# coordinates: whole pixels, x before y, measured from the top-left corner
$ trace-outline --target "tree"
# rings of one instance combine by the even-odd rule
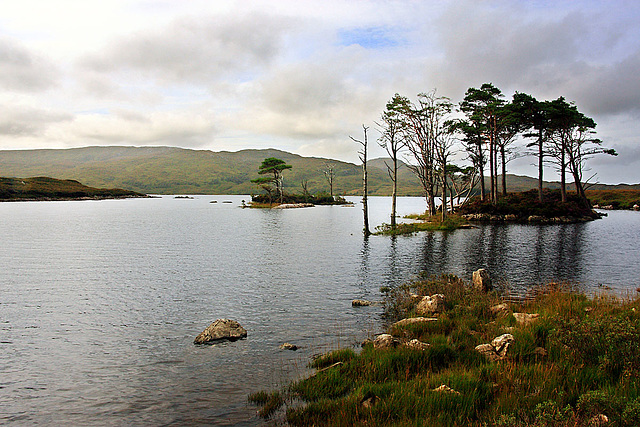
[[[392,203],[390,223],[392,229],[396,229],[396,213],[398,170],[398,157],[400,152],[405,146],[405,141],[402,134],[403,124],[401,110],[407,102],[405,98],[396,93],[390,101],[386,105],[386,109],[381,115],[380,123],[376,123],[381,135],[378,140],[378,144],[385,149],[391,159],[392,165],[386,164],[389,177],[392,181]]]
[[[333,192],[334,174],[335,164],[330,162],[325,162],[324,164],[324,168],[322,171],[329,185],[330,189],[330,195],[333,200]]]
[[[267,191],[269,195],[270,202],[272,202],[272,189],[271,185],[275,186],[275,194],[281,204],[283,200],[283,177],[282,172],[287,169],[291,169],[293,167],[282,160],[273,157],[264,159],[259,169],[258,173],[261,175],[271,174],[272,176],[258,178],[250,181],[257,184]]]
[[[490,197],[493,204],[497,203],[497,143],[500,126],[501,110],[505,101],[502,99],[503,95],[501,91],[490,83],[484,83],[479,89],[473,88],[468,89],[463,100],[460,104],[460,108],[466,115],[471,127],[478,132],[478,136],[488,145],[490,176]]]
[[[549,121],[547,103],[539,101],[530,95],[516,92],[513,96],[513,103],[514,113],[518,118],[523,130],[530,131],[522,136],[536,138],[536,141],[527,145],[528,147],[537,146],[538,168],[538,200],[543,203],[543,169],[545,152],[544,145],[547,139],[549,127]]]
[[[363,178],[363,200],[362,198],[363,206],[364,226],[363,230],[365,237],[371,236],[371,232],[369,227],[368,212],[368,186],[367,163],[367,146],[368,148],[367,132],[369,128],[363,124],[364,140],[358,140],[350,136],[350,139],[362,145],[362,149],[358,152],[361,162],[362,160]]]

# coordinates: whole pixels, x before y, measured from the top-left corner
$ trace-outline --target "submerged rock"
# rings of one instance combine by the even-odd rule
[[[285,350],[289,350],[294,351],[298,350],[299,347],[293,344],[286,342],[286,343],[281,344],[279,348]]]
[[[239,339],[247,337],[247,331],[236,321],[228,319],[218,319],[207,327],[207,328],[196,337],[194,341],[195,344],[202,344],[211,343],[223,340],[235,341]]]
[[[370,306],[374,304],[371,301],[359,299],[356,299],[352,301],[352,306],[356,307],[357,306]]]

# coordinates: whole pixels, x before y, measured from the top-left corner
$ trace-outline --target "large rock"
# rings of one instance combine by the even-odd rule
[[[474,288],[478,290],[483,292],[487,292],[493,289],[492,282],[490,278],[489,274],[486,269],[479,269],[474,271],[472,276],[472,280]]]
[[[491,343],[481,344],[475,347],[475,350],[487,358],[488,360],[493,362],[502,360],[506,358],[509,346],[513,343],[514,339],[513,335],[509,334],[504,334],[500,336],[493,339]]]
[[[534,314],[528,313],[513,313],[513,315],[519,325],[524,326],[534,322],[539,316],[539,314],[533,313]]]
[[[435,321],[439,320],[436,318],[417,317],[413,318],[406,318],[394,323],[391,327],[402,327],[408,325],[426,323]]]
[[[237,321],[226,319],[218,319],[207,327],[207,328],[196,337],[194,341],[195,344],[202,344],[211,343],[223,340],[228,340],[233,341],[247,337],[247,332]]]
[[[424,296],[416,306],[416,313],[421,316],[437,314],[442,313],[445,309],[445,296],[442,294],[435,294],[431,296]]]
[[[381,334],[376,337],[373,342],[374,348],[379,349],[388,349],[397,347],[401,342],[390,334]]]

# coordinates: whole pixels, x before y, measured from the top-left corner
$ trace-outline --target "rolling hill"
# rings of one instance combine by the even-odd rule
[[[73,179],[95,188],[123,188],[146,194],[248,194],[260,192],[250,181],[259,176],[257,172],[262,161],[269,157],[277,157],[292,165],[292,169],[285,172],[285,190],[292,193],[302,193],[301,183],[306,180],[308,190],[313,194],[330,190],[323,172],[328,162],[334,165],[334,194],[353,195],[361,193],[362,181],[361,166],[350,163],[313,157],[305,157],[275,149],[243,150],[236,152],[218,152],[167,147],[131,147],[112,146],[65,149],[16,150],[0,150],[0,177],[23,177],[46,176],[58,179]],[[387,172],[384,159],[374,159],[369,162],[369,186],[371,195],[391,195],[392,184]],[[399,173],[399,195],[423,195],[419,182],[406,165],[402,163]],[[510,191],[520,191],[537,187],[537,181],[533,178],[508,175],[508,184]],[[558,183],[546,183],[547,188],[557,187]]]

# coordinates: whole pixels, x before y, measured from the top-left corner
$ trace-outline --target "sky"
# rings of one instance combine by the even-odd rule
[[[335,0],[154,0],[1,0],[0,5],[0,149],[68,148],[98,145],[169,146],[217,151],[236,151],[248,148],[277,148],[305,156],[324,157],[357,163],[359,146],[348,137],[362,138],[362,125],[369,126],[369,158],[384,156],[374,124],[395,92],[413,99],[419,93],[435,90],[457,105],[468,88],[491,82],[509,99],[515,91],[528,93],[543,101],[564,97],[597,123],[597,136],[620,155],[594,157],[588,164],[587,178],[597,172],[593,181],[612,183],[640,183],[640,2],[633,0],[456,0],[399,0],[395,1]],[[536,176],[535,157],[523,157],[508,164],[512,173]],[[558,177],[551,167],[546,172],[549,180]],[[457,161],[464,162],[464,153],[457,153]]]

